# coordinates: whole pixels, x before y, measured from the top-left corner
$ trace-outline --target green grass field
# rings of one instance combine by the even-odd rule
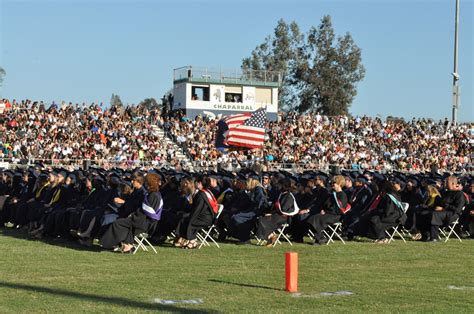
[[[274,248],[223,244],[220,249],[214,247],[191,251],[164,246],[158,247],[158,254],[139,252],[134,256],[103,251],[85,250],[68,241],[52,240],[47,242],[26,240],[22,233],[9,229],[0,230],[0,313],[37,312],[132,312],[150,311],[194,313],[229,312],[296,313],[325,312],[429,312],[474,313],[474,241],[440,243],[396,242],[386,245],[367,243],[353,243],[314,247],[310,245],[300,244],[291,247],[285,243]],[[287,250],[299,253],[299,291],[302,295],[298,297],[284,291],[284,254]],[[202,298],[203,304],[187,304],[167,305],[155,303],[153,299],[185,300]],[[332,292],[350,290],[354,295],[320,296],[320,292]],[[450,285],[461,289],[448,289]]]

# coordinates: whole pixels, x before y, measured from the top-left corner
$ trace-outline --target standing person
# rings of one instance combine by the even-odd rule
[[[330,196],[323,205],[320,213],[310,216],[307,221],[311,228],[313,229],[315,237],[315,245],[327,243],[327,240],[323,236],[323,232],[327,227],[329,225],[340,221],[343,214],[345,214],[350,208],[346,194],[343,190],[345,183],[345,177],[338,175],[332,178],[332,192]]]
[[[163,207],[163,201],[159,190],[161,183],[161,179],[159,175],[155,173],[148,173],[145,178],[146,182],[146,190],[141,204],[126,218],[117,219],[107,230],[100,240],[103,247],[109,249],[121,244],[121,251],[124,253],[131,253],[133,249],[133,243],[134,235],[144,232],[148,232],[148,230],[152,224],[160,220]]]
[[[208,177],[205,177],[202,182],[202,188],[195,195],[192,202],[192,208],[190,216],[183,218],[179,223],[177,229],[177,238],[174,244],[177,247],[181,247],[189,249],[197,248],[198,244],[196,238],[197,238],[196,234],[201,230],[211,225],[218,211],[218,204],[216,198],[210,190],[217,188],[217,179],[212,176]]]

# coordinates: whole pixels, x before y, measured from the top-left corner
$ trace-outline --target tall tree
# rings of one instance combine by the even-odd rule
[[[330,16],[324,16],[319,26],[311,28],[308,33],[306,42],[301,47],[299,51],[301,55],[296,65],[292,83],[296,88],[299,101],[298,112],[317,111],[329,115],[348,114],[349,107],[357,93],[356,84],[365,77],[365,70],[361,62],[361,51],[354,41],[349,33],[336,39]]]
[[[113,94],[112,94],[110,102],[110,105],[113,107],[123,107],[123,104],[121,100],[119,95]]]
[[[151,110],[159,106],[155,98],[146,98],[140,102],[138,106],[141,107],[148,109],[146,110]]]
[[[242,68],[244,71],[248,70],[263,71],[261,70],[274,71],[279,71],[281,75],[282,85],[279,91],[279,107],[288,110],[293,108],[293,94],[290,82],[291,67],[295,65],[297,47],[302,43],[303,37],[300,32],[298,26],[295,21],[288,25],[283,19],[280,19],[275,27],[273,35],[267,36],[262,44],[256,47],[252,52],[250,57],[242,59]]]
[[[264,42],[253,50],[250,57],[243,59],[242,70],[263,70],[280,71],[282,75],[282,85],[279,91],[279,105],[281,110],[295,110],[300,112],[317,111],[330,115],[347,114],[349,106],[356,94],[356,84],[365,76],[365,70],[361,62],[361,52],[349,33],[337,38],[333,29],[330,16],[324,16],[319,26],[311,28],[306,36],[302,35],[296,21],[288,25],[283,19],[279,20],[273,34],[265,38]]]
[[[1,66],[0,69],[0,86],[2,86],[3,80],[6,74],[6,72]]]

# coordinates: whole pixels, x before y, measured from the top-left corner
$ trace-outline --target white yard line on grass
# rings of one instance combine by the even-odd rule
[[[342,296],[353,295],[354,293],[350,291],[338,291],[334,292],[322,292],[315,294],[310,294],[294,293],[293,292],[292,297],[307,298],[315,298],[331,296]]]
[[[458,287],[453,285],[449,285],[447,288],[451,290],[474,290],[474,287]]]
[[[203,299],[198,299],[180,300],[167,300],[156,298],[153,301],[153,303],[166,304],[164,305],[183,304],[202,304],[204,303]]]

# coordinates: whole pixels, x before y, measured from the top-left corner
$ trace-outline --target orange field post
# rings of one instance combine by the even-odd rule
[[[298,288],[298,254],[295,252],[286,252],[285,254],[286,268],[286,288],[285,290],[289,292],[297,292]]]

